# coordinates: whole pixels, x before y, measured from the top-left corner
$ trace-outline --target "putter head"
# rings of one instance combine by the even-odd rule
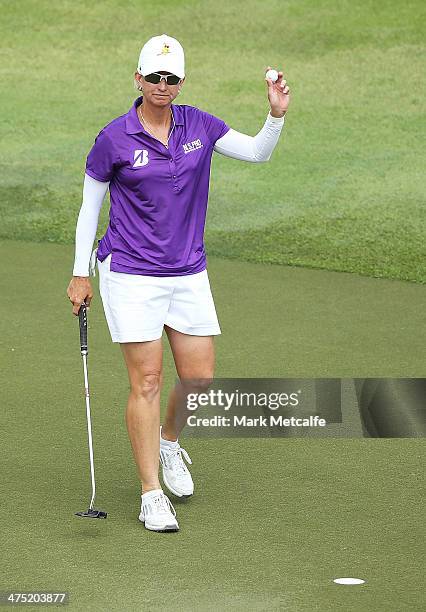
[[[100,510],[90,509],[90,507],[87,511],[83,512],[79,512],[75,513],[76,516],[80,516],[86,518],[93,518],[106,519],[107,517],[107,512],[105,512]]]

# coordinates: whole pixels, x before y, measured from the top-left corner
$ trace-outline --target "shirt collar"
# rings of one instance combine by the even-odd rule
[[[138,117],[136,108],[143,100],[143,96],[141,96],[135,100],[132,106],[127,114],[125,122],[126,128],[126,133],[131,134],[142,132],[143,128]],[[175,125],[184,125],[183,116],[182,112],[178,105],[171,104],[171,108]]]

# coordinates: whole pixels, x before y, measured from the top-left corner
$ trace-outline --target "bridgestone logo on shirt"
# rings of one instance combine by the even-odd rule
[[[198,139],[191,142],[192,143],[183,144],[183,147],[185,154],[189,153],[193,151],[202,147],[203,147],[203,144],[202,144],[200,139]]]
[[[144,166],[149,163],[147,162],[149,161],[148,156],[148,151],[146,150],[135,150],[134,153],[134,162],[133,167],[139,167]]]

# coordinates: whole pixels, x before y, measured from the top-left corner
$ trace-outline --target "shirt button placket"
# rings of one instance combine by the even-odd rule
[[[179,189],[178,182],[177,183],[176,165],[172,157],[169,162],[170,164],[170,168],[171,176],[173,180],[173,188],[177,190]]]

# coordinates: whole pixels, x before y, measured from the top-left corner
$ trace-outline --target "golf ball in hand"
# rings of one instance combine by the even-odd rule
[[[266,72],[265,78],[268,78],[274,82],[276,82],[278,78],[278,73],[276,70],[272,69],[271,69]]]

